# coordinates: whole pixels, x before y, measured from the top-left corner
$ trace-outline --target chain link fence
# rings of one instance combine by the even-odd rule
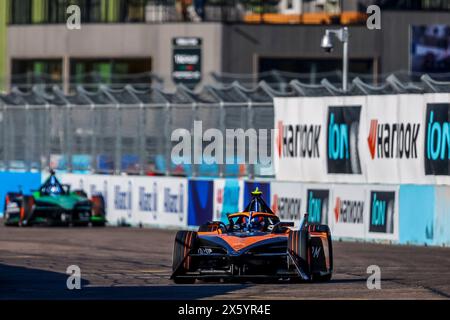
[[[202,140],[202,135],[209,129],[218,129],[224,136],[227,129],[273,128],[273,97],[266,92],[264,98],[254,102],[247,95],[232,87],[219,89],[211,87],[204,88],[202,92],[194,92],[180,86],[176,92],[170,93],[154,88],[140,91],[129,86],[119,90],[103,86],[93,93],[82,87],[77,88],[76,93],[69,96],[65,95],[56,87],[51,90],[35,88],[26,92],[15,89],[10,95],[0,96],[0,125],[2,136],[0,143],[0,170],[14,170],[37,171],[50,168],[65,172],[112,174],[207,176],[250,176],[256,174],[256,168],[243,164],[199,163],[195,164],[181,163],[172,157],[172,148],[181,141],[171,141],[171,134],[178,129],[185,129],[192,137],[192,146],[195,146],[194,124],[199,121],[202,130],[200,136],[202,151],[210,143]],[[225,156],[229,141],[224,138],[223,152]],[[271,141],[263,141],[269,145]]]
[[[346,94],[325,79],[319,84],[307,84],[294,80],[284,84],[282,91],[278,84],[274,86],[262,81],[252,88],[236,82],[203,87],[201,91],[192,91],[181,85],[173,92],[166,92],[157,87],[139,88],[128,86],[119,89],[101,85],[98,90],[92,91],[80,86],[70,95],[66,95],[57,87],[50,88],[36,86],[26,92],[15,88],[9,95],[0,95],[0,170],[15,170],[38,171],[50,168],[65,172],[111,174],[205,176],[220,177],[257,176],[273,176],[272,166],[249,164],[249,154],[266,154],[271,157],[274,137],[270,130],[274,128],[274,116],[273,99],[278,96],[321,96],[440,92],[450,92],[450,83],[434,80],[428,76],[423,76],[420,82],[404,81],[392,75],[380,86],[369,85],[356,77]],[[194,163],[193,150],[203,152],[211,142],[204,139],[204,134],[210,129],[218,129],[222,135],[223,164],[204,158],[200,164],[180,163],[182,156],[172,156],[172,150],[180,141],[171,141],[172,133],[178,129],[184,129],[190,143],[190,161]],[[258,144],[251,144],[248,136],[245,142],[245,159],[239,158],[238,140],[226,139],[225,132],[230,129],[255,130],[258,134]],[[201,123],[200,137],[195,136],[195,123]],[[266,129],[266,134],[261,134],[260,129]],[[264,145],[267,152],[260,152]]]

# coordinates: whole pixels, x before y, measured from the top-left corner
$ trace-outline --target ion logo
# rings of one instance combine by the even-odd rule
[[[321,125],[284,125],[280,120],[278,123],[278,138],[277,142],[278,146],[278,153],[279,157],[292,158],[320,158],[319,147],[319,142],[321,129]]]
[[[361,174],[358,146],[358,138],[361,106],[352,107],[348,106],[343,107],[329,107],[328,115],[327,154],[328,173]]]
[[[385,233],[392,234],[394,231],[394,223],[395,201],[395,192],[372,191],[371,194],[370,220],[369,231],[372,232]]]
[[[184,185],[182,184],[181,183],[178,192],[173,193],[171,188],[168,187],[164,188],[164,211],[168,213],[178,214],[179,216],[180,221],[183,221],[184,217]]]
[[[301,206],[302,200],[299,198],[294,198],[280,197],[276,194],[274,194],[272,200],[272,210],[276,215],[280,217],[281,220],[291,220],[295,221],[300,220],[301,210]]]
[[[426,175],[450,175],[449,167],[450,153],[450,129],[449,116],[450,104],[428,104],[427,107],[426,128],[425,143],[425,171]]]
[[[420,124],[403,123],[385,124],[379,124],[377,119],[372,119],[370,129],[368,140],[369,149],[372,159],[381,158],[394,159],[392,158],[400,159],[404,158],[408,159],[412,158],[417,159],[417,140],[420,129]]]
[[[334,210],[335,216],[335,221],[340,223],[363,224],[364,222],[364,201],[344,200],[337,196]]]
[[[308,211],[308,221],[311,223],[327,224],[327,219],[329,195],[329,190],[307,190],[308,207],[307,205]]]

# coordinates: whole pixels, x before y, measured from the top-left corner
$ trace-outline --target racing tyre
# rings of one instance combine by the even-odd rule
[[[19,208],[20,208],[22,201],[18,198],[22,197],[22,193],[8,192],[5,196],[4,209],[3,207],[4,219],[4,224],[5,226],[9,226],[18,225],[18,224],[13,223],[9,220],[11,219],[10,214],[8,211],[8,205],[11,203],[16,203]]]
[[[312,281],[315,282],[327,282],[331,281],[332,275],[331,273],[325,275],[313,274],[312,277]]]
[[[192,257],[186,257],[189,253],[195,246],[197,239],[197,233],[190,231],[181,231],[177,232],[174,245],[172,267],[174,273],[176,273],[173,278],[174,282],[178,284],[191,284],[195,283],[195,278],[188,278],[178,277],[183,275],[187,272],[192,269],[193,265]]]
[[[102,217],[104,221],[95,221],[90,224],[94,227],[103,227],[106,225],[105,218],[106,214],[105,209],[105,203],[104,199],[102,195],[95,195],[91,197],[92,204],[92,208],[91,212],[92,216],[98,217]]]
[[[310,258],[310,268],[313,282],[326,282],[331,281],[333,269],[333,257],[332,242],[330,230],[327,225],[311,225],[309,229],[310,235],[308,250],[309,250],[308,254]]]
[[[31,221],[35,202],[33,197],[31,196],[23,196],[21,205],[20,206],[20,210],[19,227],[31,226]]]

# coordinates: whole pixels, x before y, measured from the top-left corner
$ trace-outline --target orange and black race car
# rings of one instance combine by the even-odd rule
[[[294,222],[281,222],[265,202],[260,191],[256,189],[252,194],[251,201],[243,212],[228,215],[229,225],[222,222],[210,222],[200,227],[198,232],[190,231],[179,231],[176,236],[173,254],[173,273],[171,278],[176,283],[193,283],[198,279],[208,281],[252,280],[261,279],[296,281],[329,281],[332,275],[333,265],[331,233],[328,225],[308,224],[308,217],[306,213],[299,230],[294,230]]]

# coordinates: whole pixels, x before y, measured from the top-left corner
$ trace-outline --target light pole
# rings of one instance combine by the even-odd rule
[[[329,53],[333,51],[334,47],[331,37],[332,33],[340,41],[343,43],[343,69],[342,88],[344,92],[348,92],[348,69],[349,65],[348,60],[348,50],[349,36],[348,27],[344,27],[340,29],[327,29],[322,39],[321,46],[325,51]]]

